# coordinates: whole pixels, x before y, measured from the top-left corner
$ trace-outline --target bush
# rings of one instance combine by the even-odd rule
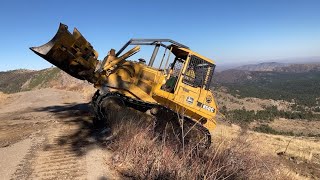
[[[294,136],[299,135],[301,136],[303,134],[296,134],[291,131],[287,132],[281,131],[277,131],[275,130],[267,124],[262,124],[259,126],[254,128],[255,131],[269,134],[282,135]]]
[[[315,107],[314,110],[314,112],[320,112],[320,107]]]
[[[263,124],[259,126],[254,128],[254,130],[259,132],[271,134],[275,134],[279,133],[276,131],[268,125],[267,124]]]
[[[240,124],[244,124],[252,122],[255,120],[266,120],[271,121],[275,119],[276,118],[297,119],[318,120],[320,120],[320,114],[316,114],[311,112],[312,111],[295,111],[295,112],[279,110],[278,111],[277,106],[276,106],[265,107],[267,108],[264,110],[253,111],[253,110],[249,111],[243,108],[243,109],[232,110],[230,111],[226,111],[226,115],[228,119],[229,119],[234,123]]]

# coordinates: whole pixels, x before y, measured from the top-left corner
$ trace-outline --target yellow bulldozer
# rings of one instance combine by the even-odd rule
[[[38,55],[77,79],[86,80],[91,83],[98,89],[92,99],[92,106],[96,116],[94,123],[97,127],[106,125],[106,115],[108,112],[104,105],[111,99],[119,105],[129,107],[142,112],[146,112],[153,116],[157,119],[155,127],[162,127],[170,123],[179,128],[178,133],[183,137],[191,136],[201,143],[207,147],[211,144],[211,133],[216,125],[215,117],[216,113],[216,105],[214,97],[210,89],[211,82],[215,66],[214,61],[203,56],[189,49],[189,47],[169,39],[131,39],[121,48],[117,51],[111,49],[106,57],[101,61],[98,60],[98,54],[87,40],[83,37],[79,31],[75,28],[72,34],[68,31],[68,27],[64,24],[60,24],[58,31],[51,41],[39,47],[31,47],[30,49]],[[146,61],[144,52],[139,56],[140,47],[151,47],[151,53]],[[128,60],[134,57],[141,57],[134,60]]]

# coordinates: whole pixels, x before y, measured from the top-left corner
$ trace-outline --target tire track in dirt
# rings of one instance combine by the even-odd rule
[[[5,179],[37,179],[121,179],[115,170],[113,170],[107,163],[113,154],[105,148],[104,136],[102,135],[93,128],[90,110],[88,104],[88,100],[78,93],[60,90],[50,89],[43,89],[32,92],[25,92],[11,95],[13,98],[4,106],[0,106],[0,145],[3,144],[0,148],[3,148],[1,156],[6,156],[5,152],[9,149],[14,151],[3,161],[2,166],[10,169],[7,171],[1,171],[0,178],[6,177]],[[24,150],[16,148],[24,138],[28,143],[23,144]],[[15,157],[12,161],[9,159]]]
[[[45,134],[45,138],[42,143],[35,144],[27,155],[22,163],[21,167],[17,169],[12,179],[86,179],[86,166],[84,156],[80,156],[74,151],[74,147],[72,146],[72,142],[67,142],[61,145],[60,139],[73,133],[78,129],[75,125],[66,127],[67,125],[59,124],[52,128],[46,130],[48,130]]]

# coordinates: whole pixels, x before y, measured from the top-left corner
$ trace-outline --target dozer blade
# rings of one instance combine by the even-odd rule
[[[98,54],[93,48],[89,42],[83,37],[79,31],[75,28],[72,35],[68,30],[68,27],[65,25],[60,23],[59,29],[54,37],[47,43],[41,46],[37,47],[31,47],[30,49],[38,55],[51,63],[64,71],[70,75],[76,78],[83,80],[87,80],[92,83],[96,82],[96,79],[94,75],[94,72],[99,61],[97,60]]]

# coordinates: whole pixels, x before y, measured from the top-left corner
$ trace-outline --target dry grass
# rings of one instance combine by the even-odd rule
[[[282,118],[278,119],[277,119],[269,123],[270,127],[278,131],[289,132],[291,131],[295,133],[295,134],[299,134],[301,133],[306,136],[311,134],[315,135],[320,134],[320,120],[316,121],[300,120],[296,120],[290,119],[290,120]]]
[[[0,91],[0,97],[6,96],[7,94],[3,92]]]
[[[240,127],[235,125],[229,126],[220,124],[214,132],[213,136],[219,141],[222,139],[231,140],[237,138],[239,135],[244,134],[247,140],[252,146],[251,150],[255,152],[257,156],[262,157],[268,157],[268,159],[275,161],[275,163],[279,164],[277,168],[279,172],[280,171],[295,179],[319,179],[320,175],[319,171],[320,157],[320,151],[319,138],[299,137],[276,135],[267,134],[248,131],[244,133]],[[277,154],[281,154],[284,152],[286,153],[280,156]],[[282,125],[286,127],[286,124]]]
[[[8,95],[0,91],[0,102],[4,101],[7,97]]]
[[[320,151],[319,138],[286,136],[266,134],[250,131],[246,132],[247,141],[249,141],[253,144],[259,144],[259,146],[253,146],[254,150],[260,154],[263,155],[273,156],[277,156],[277,153],[282,152],[286,149],[286,154],[291,157],[300,158],[301,160],[314,162],[315,163],[320,163],[319,159]],[[214,136],[218,139],[234,139],[242,133],[241,128],[235,125],[230,126],[222,125],[220,124],[217,129],[214,133]],[[318,158],[313,156],[310,160],[311,154],[319,156]],[[290,145],[287,147],[288,143]]]
[[[277,169],[277,165],[275,161],[271,161],[269,157],[258,156],[252,147],[252,143],[248,140],[246,136],[239,135],[231,139],[216,139],[214,145],[209,149],[204,152],[200,153],[190,150],[192,148],[179,149],[171,142],[166,142],[165,139],[160,140],[154,136],[152,123],[147,123],[153,120],[141,114],[137,114],[129,110],[118,109],[118,111],[110,111],[109,117],[112,117],[110,123],[113,133],[109,147],[114,151],[114,155],[112,159],[113,166],[125,177],[136,179],[285,179],[290,178]]]

